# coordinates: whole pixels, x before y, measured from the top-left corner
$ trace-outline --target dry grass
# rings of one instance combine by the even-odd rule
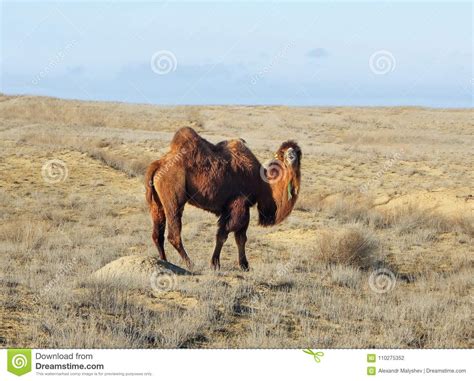
[[[0,96],[0,274],[0,346],[133,348],[220,347],[380,347],[425,348],[472,347],[472,280],[474,235],[472,206],[473,126],[471,110],[438,110],[407,108],[170,107],[67,101],[49,98]],[[263,162],[282,141],[293,137],[303,148],[301,196],[293,213],[284,224],[267,229],[256,226],[254,213],[249,231],[248,254],[252,270],[242,274],[236,263],[236,248],[231,236],[222,253],[222,272],[211,272],[208,264],[213,247],[215,217],[191,207],[184,210],[183,238],[196,267],[195,276],[180,276],[174,289],[156,294],[147,284],[133,284],[125,279],[94,281],[89,275],[115,259],[131,255],[157,255],[150,239],[150,222],[144,202],[142,175],[146,164],[163,154],[175,129],[190,124],[214,143],[224,138],[243,137]],[[385,295],[373,292],[368,283],[372,271],[383,266],[395,273],[396,287]],[[68,166],[68,179],[56,184],[45,183],[41,175],[41,166],[49,159],[60,159]],[[403,156],[389,167],[383,164],[403,148]],[[169,260],[178,262],[178,255],[167,245]],[[368,192],[359,192],[366,183]]]
[[[366,269],[371,267],[376,263],[377,251],[379,244],[373,233],[358,226],[351,226],[337,231],[327,232],[323,232],[316,247],[318,257],[323,261],[330,264],[351,265]]]
[[[128,160],[118,155],[111,152],[108,152],[102,149],[88,146],[86,145],[81,145],[80,148],[81,152],[87,153],[91,158],[98,160],[102,162],[106,165],[114,169],[122,171],[131,177],[143,177],[145,173],[147,167],[151,161],[148,157],[140,159],[134,159]]]

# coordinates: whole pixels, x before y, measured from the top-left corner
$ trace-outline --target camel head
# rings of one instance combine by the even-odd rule
[[[267,194],[259,204],[259,210],[260,224],[265,225],[270,225],[277,224],[284,220],[291,212],[296,202],[299,193],[301,176],[300,169],[302,153],[300,148],[296,142],[290,140],[281,144],[281,145],[274,155],[275,158],[262,167],[260,174],[262,178],[268,185],[266,188],[268,190]]]
[[[301,150],[297,143],[291,140],[290,140],[281,144],[280,148],[277,151],[274,156],[274,158],[282,162],[286,167],[286,169],[294,172],[298,171],[299,173],[301,159],[302,155]]]

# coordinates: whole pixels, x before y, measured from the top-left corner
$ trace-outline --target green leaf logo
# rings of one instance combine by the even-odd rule
[[[314,352],[312,349],[304,349],[303,352],[308,354],[312,356],[316,363],[322,362],[321,361],[320,357],[324,356],[324,353],[321,351]]]
[[[32,367],[31,360],[31,349],[8,349],[7,354],[7,370],[11,373],[20,376],[25,374],[31,372]]]

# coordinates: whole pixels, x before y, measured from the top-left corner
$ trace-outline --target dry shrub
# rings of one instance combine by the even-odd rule
[[[453,221],[460,231],[461,232],[465,234],[471,238],[474,238],[474,217],[471,217],[463,215],[465,216],[460,216],[454,219]]]
[[[375,228],[381,228],[386,226],[386,220],[383,214],[373,208],[373,200],[368,197],[356,195],[353,195],[348,197],[339,196],[336,200],[326,205],[325,209],[330,216],[344,223],[360,223]]]
[[[351,265],[362,268],[367,268],[374,264],[376,260],[376,253],[379,246],[378,241],[372,233],[357,225],[353,225],[342,230],[330,232],[324,232],[319,239],[317,245],[318,256],[324,261],[331,264],[336,264]]]
[[[145,154],[138,158],[131,159],[118,152],[111,151],[111,149],[115,149],[120,146],[124,142],[118,139],[90,139],[77,145],[75,147],[92,158],[98,160],[114,169],[124,172],[130,177],[140,177],[144,176],[147,167],[154,159]]]
[[[139,159],[132,159],[126,158],[119,154],[104,150],[99,148],[82,145],[80,148],[82,152],[86,153],[88,155],[92,158],[100,161],[106,165],[114,169],[121,171],[125,173],[130,177],[140,177],[144,176],[145,171],[148,165],[152,160],[150,157],[146,156]]]
[[[14,251],[14,256],[21,256],[37,250],[44,244],[47,239],[47,233],[50,228],[48,223],[36,221],[35,222],[31,221],[17,220],[2,225],[0,229],[0,239],[3,249],[7,249],[9,248]]]
[[[409,233],[416,229],[432,229],[436,232],[441,233],[450,231],[452,227],[449,221],[446,217],[437,214],[431,210],[427,209],[422,209],[412,204],[410,204],[404,207],[394,209],[386,213],[386,219],[388,224],[396,229],[397,233],[401,235]]]
[[[129,174],[137,177],[141,177],[145,174],[147,166],[151,163],[152,160],[146,157],[142,159],[134,159],[129,162],[128,163],[127,167],[126,167]]]
[[[112,168],[123,172],[130,177],[143,177],[147,167],[154,159],[148,155],[144,154],[139,158],[132,159],[112,150],[116,150],[124,142],[116,138],[107,139],[89,138],[78,136],[72,137],[50,131],[46,132],[38,132],[37,131],[24,133],[17,143],[39,144],[51,147],[58,147],[76,150],[86,154],[93,159],[101,161],[104,164]]]
[[[303,192],[299,197],[297,202],[295,206],[295,210],[306,212],[314,211],[316,212],[321,211],[322,207],[322,203],[324,196],[320,194],[313,193],[307,192],[308,193]]]
[[[385,213],[385,217],[386,225],[395,228],[397,233],[401,235],[413,233],[416,230],[430,230],[437,234],[452,232],[458,232],[466,234],[471,237],[474,236],[474,218],[464,215],[452,217],[443,215],[431,209],[422,209],[418,206],[413,204],[407,204],[409,205],[391,210]]]

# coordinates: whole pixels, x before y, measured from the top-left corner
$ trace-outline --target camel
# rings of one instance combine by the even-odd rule
[[[251,206],[257,205],[259,225],[269,226],[281,223],[292,211],[299,194],[301,177],[300,168],[302,152],[297,143],[291,140],[282,143],[269,164],[263,167],[242,139],[235,139],[213,144],[200,136],[196,131],[189,127],[183,127],[177,131],[171,142],[169,152],[148,166],[145,177],[146,197],[153,224],[152,238],[157,248],[161,260],[167,261],[164,246],[165,227],[168,227],[168,240],[177,251],[188,268],[192,268],[192,263],[183,245],[181,235],[183,210],[186,203],[218,215],[218,224],[215,247],[210,264],[216,270],[220,269],[220,252],[229,234],[233,231],[238,249],[238,257],[240,268],[245,271],[250,270],[245,251]]]

